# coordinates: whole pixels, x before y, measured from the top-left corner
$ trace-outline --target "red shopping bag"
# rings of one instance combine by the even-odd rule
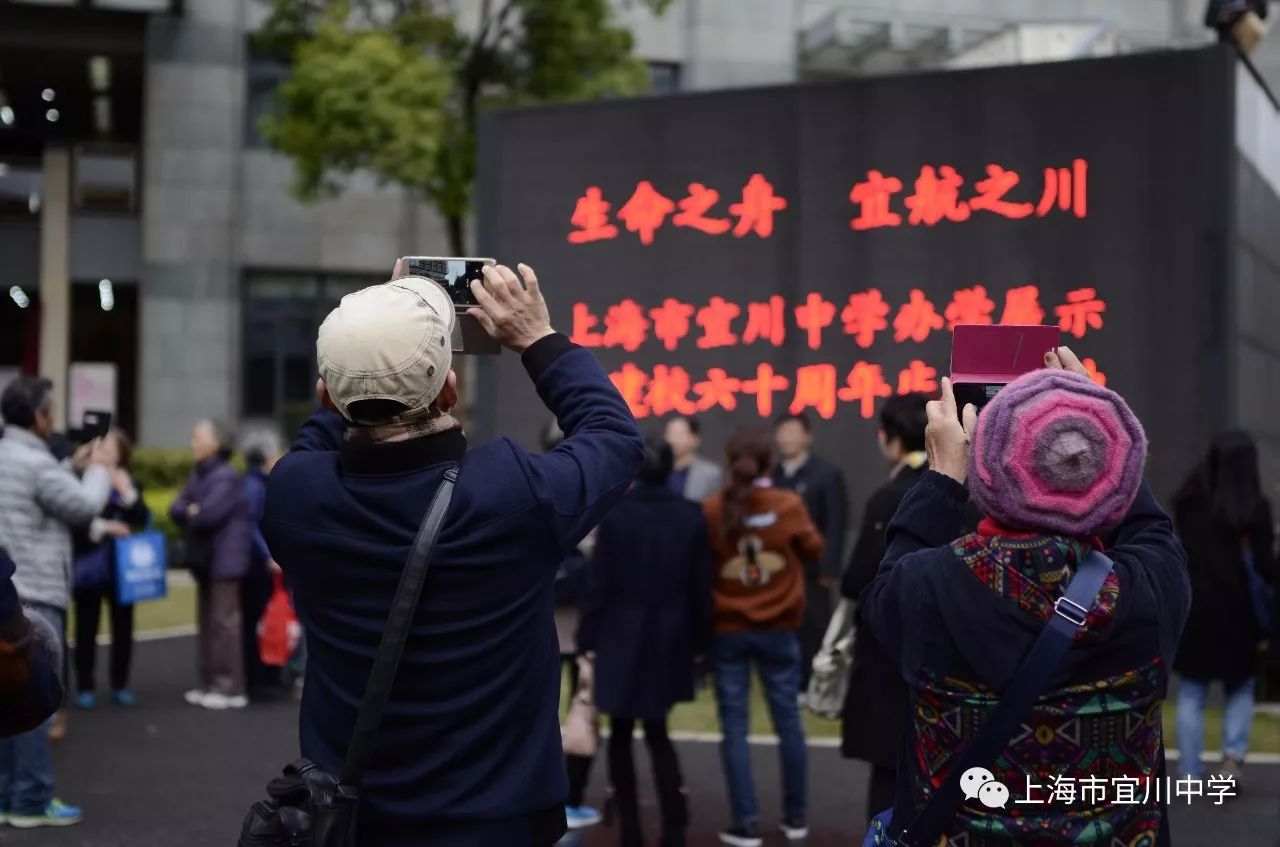
[[[294,612],[288,593],[284,588],[282,575],[277,573],[274,577],[274,592],[257,627],[259,654],[264,665],[276,667],[284,666],[289,660],[297,646],[301,635],[301,627]]]

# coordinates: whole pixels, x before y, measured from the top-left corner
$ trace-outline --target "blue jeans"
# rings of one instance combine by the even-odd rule
[[[750,680],[753,661],[762,681],[775,732],[778,736],[784,799],[784,813],[788,819],[804,820],[807,812],[807,749],[798,704],[801,669],[801,648],[797,633],[790,631],[765,631],[726,634],[714,638],[711,653],[719,714],[723,737],[721,753],[734,823],[747,826],[756,825],[759,815],[748,742]]]
[[[1204,777],[1204,769],[1201,760],[1204,741],[1204,712],[1209,690],[1209,683],[1181,677],[1179,683],[1176,721],[1180,756],[1179,765],[1183,773],[1197,779]],[[1250,678],[1232,688],[1225,690],[1225,706],[1223,714],[1223,755],[1243,762],[1248,749],[1253,716],[1255,679]]]
[[[54,776],[48,734],[49,720],[42,726],[27,733],[0,741],[0,808],[16,814],[39,815],[44,813],[54,794]],[[60,635],[65,633],[65,610],[42,606],[28,606],[26,612],[42,616]]]

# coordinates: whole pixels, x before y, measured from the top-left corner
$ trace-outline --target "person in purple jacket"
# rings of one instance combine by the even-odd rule
[[[1094,383],[1074,353],[1064,347],[1046,354],[1046,367],[1003,386],[979,416],[967,405],[962,426],[949,380],[942,380],[942,400],[929,402],[926,441],[929,468],[905,496],[887,530],[887,549],[876,577],[862,594],[860,611],[876,638],[896,660],[910,691],[898,757],[898,782],[891,824],[876,821],[869,839],[911,835],[900,843],[977,846],[1116,844],[1168,847],[1169,837],[1161,708],[1176,647],[1191,604],[1186,554],[1143,477],[1148,444],[1141,424],[1120,395]],[[1059,614],[1076,624],[1075,638],[1048,687],[994,760],[965,778],[999,783],[1008,793],[971,791],[938,832],[912,829],[913,819],[950,777],[958,757],[992,713],[1051,616]],[[1096,549],[1115,563],[1090,607],[1073,619],[1059,602],[1079,565]],[[966,535],[961,529],[970,496],[984,515],[976,531]]]
[[[185,693],[186,702],[212,710],[241,709],[248,705],[242,647],[241,583],[249,568],[253,533],[249,503],[241,477],[229,463],[231,438],[227,430],[216,422],[205,420],[194,425],[190,447],[196,463],[189,480],[170,509],[171,517],[183,529],[188,564],[197,580],[198,599],[197,632],[197,687]]]
[[[261,531],[293,588],[295,607],[308,637],[308,659],[300,716],[301,753],[329,773],[339,773],[402,571],[420,525],[446,472],[458,466],[457,481],[385,713],[373,739],[371,764],[360,793],[359,842],[380,847],[550,847],[565,833],[568,788],[559,728],[560,656],[554,621],[554,581],[561,562],[626,492],[644,460],[643,441],[627,405],[591,352],[554,331],[533,269],[520,265],[521,278],[505,267],[485,268],[485,282],[471,286],[480,307],[469,310],[495,340],[516,353],[541,401],[556,417],[566,438],[548,453],[532,453],[507,437],[468,449],[468,441],[453,411],[460,400],[451,358],[456,306],[441,285],[422,277],[403,277],[348,295],[323,323],[318,334],[319,397],[325,409],[313,415],[270,477]]]

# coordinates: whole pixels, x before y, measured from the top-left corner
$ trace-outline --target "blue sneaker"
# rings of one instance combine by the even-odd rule
[[[32,815],[11,814],[8,821],[11,826],[21,829],[28,829],[51,826],[58,827],[75,825],[83,821],[83,813],[82,809],[64,804],[59,799],[53,799],[42,814]]]
[[[8,810],[0,807],[0,825],[7,825],[9,821],[9,817]]]
[[[96,694],[91,691],[84,691],[77,694],[75,701],[77,707],[82,710],[91,710],[95,708],[96,704]]]
[[[587,806],[566,806],[565,811],[567,825],[569,830],[578,830],[598,825],[602,819],[598,810]]]
[[[130,707],[135,706],[137,702],[136,697],[132,691],[127,689],[119,689],[112,692],[112,700],[117,706]]]

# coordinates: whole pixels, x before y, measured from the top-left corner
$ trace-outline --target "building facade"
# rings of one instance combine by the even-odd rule
[[[246,425],[284,426],[310,405],[315,376],[314,340],[319,321],[344,293],[384,279],[397,255],[447,252],[445,229],[432,210],[404,191],[359,174],[347,180],[341,197],[306,206],[289,196],[290,162],[266,148],[255,127],[288,67],[254,51],[250,36],[266,15],[263,5],[249,0],[86,0],[74,6],[49,0],[0,0],[0,255],[5,256],[0,307],[0,377],[37,369],[67,388],[68,427],[75,428],[78,410],[110,393],[118,418],[150,446],[182,445],[194,419],[211,416]],[[661,17],[619,2],[619,17],[632,31],[657,93],[780,84],[808,79],[1076,58],[1203,43],[1212,37],[1200,24],[1203,3],[1178,0],[675,0]],[[1255,55],[1259,67],[1280,89],[1280,38]]]

